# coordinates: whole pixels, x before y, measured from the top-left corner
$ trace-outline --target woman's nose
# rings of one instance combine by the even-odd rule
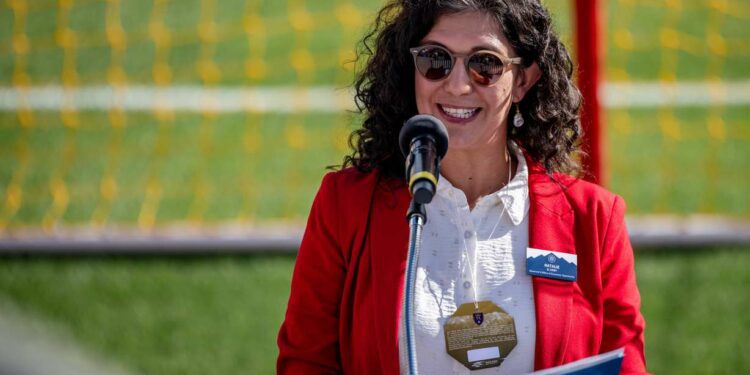
[[[450,94],[457,96],[465,95],[471,92],[472,88],[471,80],[466,71],[462,58],[457,58],[454,66],[445,81],[444,88]]]

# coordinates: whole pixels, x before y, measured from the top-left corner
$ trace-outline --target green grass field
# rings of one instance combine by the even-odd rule
[[[339,163],[347,151],[346,136],[357,123],[356,117],[347,114],[275,113],[225,114],[76,111],[0,112],[0,237],[17,229],[99,225],[149,228],[179,222],[214,225],[229,221],[302,223],[326,166]],[[115,80],[134,85],[190,85],[240,86],[317,85],[343,87],[352,81],[351,65],[343,65],[379,3],[362,0],[302,1],[187,0],[160,2],[149,0],[107,1],[0,1],[0,87],[28,80],[27,84],[105,85]],[[0,302],[12,303],[66,334],[91,351],[141,373],[154,375],[272,373],[276,354],[275,337],[284,312],[294,259],[288,255],[196,258],[0,258]],[[610,189],[626,198],[630,214],[718,214],[749,218],[750,163],[750,105],[724,107],[607,109]],[[637,267],[647,325],[647,353],[650,370],[658,374],[708,373],[733,374],[750,370],[746,333],[750,331],[748,292],[750,248],[637,252]],[[746,0],[688,1],[607,0],[606,79],[610,81],[733,81],[750,79],[750,4]],[[563,40],[572,40],[568,1],[548,1]],[[122,46],[119,56],[111,47]]]
[[[176,259],[130,258],[0,259],[0,301],[9,301],[48,320],[52,326],[72,336],[90,351],[114,360],[135,371],[152,375],[267,374],[273,373],[276,354],[275,338],[285,310],[294,258],[286,256],[250,256]],[[745,354],[750,347],[745,336],[750,329],[750,297],[746,290],[750,280],[746,267],[750,262],[750,247],[666,252],[640,252],[636,254],[638,281],[642,295],[642,310],[647,320],[646,343],[648,368],[656,374],[741,374],[750,367],[750,358]]]

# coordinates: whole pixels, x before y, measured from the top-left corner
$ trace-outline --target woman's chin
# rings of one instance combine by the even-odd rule
[[[483,138],[473,137],[468,138],[455,134],[451,134],[449,129],[449,144],[448,153],[454,152],[455,153],[471,154],[484,153],[489,157],[494,156],[496,150],[502,150],[503,146],[499,144],[500,140],[499,137],[491,136]]]

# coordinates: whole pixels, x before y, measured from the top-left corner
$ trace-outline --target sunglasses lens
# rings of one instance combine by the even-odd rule
[[[471,56],[468,62],[468,71],[473,81],[483,85],[488,85],[492,83],[503,73],[504,65],[500,58],[490,53],[483,53],[479,52]]]
[[[452,68],[452,60],[450,54],[446,51],[439,48],[427,48],[418,52],[415,59],[417,70],[426,78],[432,80],[438,80],[446,77],[450,72]]]

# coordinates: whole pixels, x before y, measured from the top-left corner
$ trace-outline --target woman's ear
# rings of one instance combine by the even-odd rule
[[[513,102],[516,103],[521,101],[530,88],[534,86],[541,76],[541,70],[535,61],[531,65],[525,68],[521,68],[516,71],[516,78],[514,82],[512,93],[513,97]]]

